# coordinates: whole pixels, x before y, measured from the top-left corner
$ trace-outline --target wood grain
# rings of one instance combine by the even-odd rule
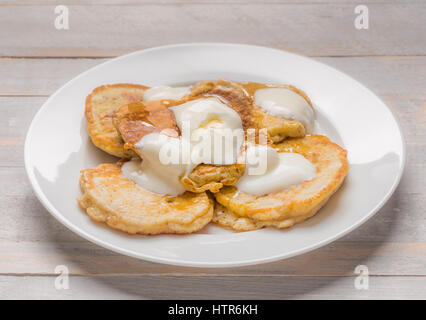
[[[0,9],[0,299],[70,299],[109,298],[250,299],[348,299],[424,299],[426,295],[426,191],[425,187],[426,165],[426,50],[424,17],[426,13],[426,2],[417,0],[364,0],[370,11],[370,29],[358,31],[354,26],[356,0],[266,0],[158,0],[72,0],[66,2],[70,12],[70,30],[59,31],[54,28],[54,7],[64,1],[49,0],[1,1]],[[23,165],[23,145],[26,132],[33,117],[48,96],[79,73],[120,54],[154,46],[174,43],[212,41],[258,44],[289,50],[313,57],[349,74],[379,95],[398,117],[406,138],[408,155],[406,171],[396,193],[370,221],[341,239],[310,253],[286,260],[255,266],[220,269],[185,268],[157,264],[122,256],[84,240],[64,227],[47,212],[36,198],[27,179]],[[65,264],[71,273],[70,290],[55,290],[55,266]],[[368,265],[370,290],[356,290],[354,268],[360,264]]]
[[[83,240],[66,242],[62,241],[61,237],[50,235],[52,241],[0,241],[0,254],[3,258],[0,262],[0,274],[19,275],[33,274],[38,275],[53,275],[56,265],[66,265],[72,275],[187,275],[236,275],[269,276],[273,275],[300,276],[353,276],[357,265],[368,265],[370,275],[403,276],[426,276],[426,258],[424,254],[426,247],[426,242],[356,241],[339,240],[325,247],[303,255],[285,260],[260,265],[234,268],[191,268],[157,264],[120,255]],[[46,224],[43,229],[51,228],[52,224]]]
[[[257,3],[268,4],[274,3],[283,4],[293,4],[297,2],[294,0],[232,0],[230,1],[224,0],[151,0],[67,0],[66,5],[83,5],[87,6],[104,5],[135,5],[133,6],[141,5],[158,4],[167,5],[172,4],[181,5],[210,3],[226,4],[224,3],[233,4],[242,4],[240,5]],[[64,1],[58,0],[3,0],[1,5],[38,5],[42,6],[59,5],[64,4]],[[323,4],[337,4],[341,3],[352,4],[359,4],[359,0],[298,0],[297,3],[302,4],[310,4],[314,3]],[[418,4],[423,2],[420,0],[387,0],[386,3],[393,4],[403,3],[404,4]],[[364,0],[362,4],[379,4],[383,3],[383,0]]]
[[[405,95],[410,94],[425,95],[424,86],[426,82],[426,56],[412,57],[318,57],[314,59],[328,64],[350,75],[378,94]],[[0,58],[0,96],[24,96],[48,96],[68,81],[82,72],[90,68],[108,60],[109,59],[87,59],[83,58],[75,59],[22,59]]]
[[[243,299],[385,299],[420,299],[426,295],[426,277],[369,277],[369,290],[357,290],[354,286],[355,277],[310,277],[262,276],[184,276],[180,275],[174,276],[128,276],[118,275],[114,276],[69,277],[69,290],[57,290],[54,285],[55,277],[27,276],[0,276],[0,298],[19,299],[112,299]]]
[[[270,46],[313,56],[404,55],[423,55],[426,51],[426,44],[424,37],[426,26],[423,22],[426,14],[426,5],[423,1],[412,5],[397,2],[393,3],[378,2],[369,4],[370,26],[369,30],[357,30],[354,26],[354,9],[356,4],[343,2],[312,3],[308,2],[303,4],[279,2],[230,2],[214,2],[162,3],[150,2],[137,5],[130,4],[126,5],[68,5],[70,26],[69,30],[56,30],[54,26],[54,7],[50,5],[0,5],[0,56],[47,57],[110,57],[145,48],[167,44],[190,42],[224,42],[245,43]]]

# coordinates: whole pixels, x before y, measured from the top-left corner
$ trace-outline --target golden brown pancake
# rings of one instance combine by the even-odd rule
[[[115,164],[102,164],[93,169],[86,169],[81,172],[80,185],[84,193],[78,200],[79,204],[94,221],[104,222],[111,227],[131,234],[190,233],[198,231],[211,221],[213,213],[213,200],[205,193],[195,193],[187,192],[176,197],[164,196],[151,192],[139,186],[132,181],[125,178],[121,173],[121,163]]]
[[[154,132],[158,132],[166,129],[171,136],[179,136],[179,129],[176,124],[175,118],[173,112],[167,108],[178,103],[177,101],[155,100],[157,101],[138,102],[123,106],[114,113],[113,121],[125,142],[125,147],[133,150],[141,156],[135,145],[144,135]],[[237,182],[244,172],[245,164],[236,164],[220,166],[207,164],[200,164],[191,172],[186,176],[182,177],[181,182],[184,186],[186,190],[194,192],[203,192],[207,190],[212,192],[216,192],[225,185],[231,185]]]
[[[218,98],[231,108],[238,113],[243,123],[244,130],[251,128],[258,128],[253,121],[254,115],[254,109],[252,100],[238,83],[223,79],[219,79],[218,81],[202,81],[193,85],[191,89],[190,98],[210,97],[212,96]]]
[[[293,86],[287,85],[270,85],[252,82],[239,83],[223,79],[217,81],[202,81],[195,84],[191,90],[191,96],[197,96],[201,95],[208,96],[215,96],[220,98],[229,104],[234,110],[238,112],[243,121],[244,129],[251,128],[260,129],[265,128],[272,142],[277,143],[282,141],[288,137],[293,137],[297,138],[304,137],[306,133],[304,126],[301,122],[294,120],[282,118],[270,115],[254,104],[254,94],[257,89],[279,87],[288,89],[293,91],[300,95],[312,106],[311,102],[307,95],[302,91]]]
[[[268,85],[250,82],[238,83],[223,79],[216,81],[204,81],[197,83],[191,88],[191,92],[187,99],[212,96],[218,97],[237,112],[240,116],[243,122],[244,129],[251,128],[260,129],[265,127],[272,142],[277,143],[288,137],[302,137],[306,134],[303,125],[297,121],[275,117],[266,113],[259,107],[254,106],[253,94],[258,88],[273,87],[282,87],[290,89],[301,95],[311,104],[305,93],[292,86]],[[123,148],[124,142],[112,122],[112,113],[123,105],[137,101],[142,101],[144,91],[150,87],[133,84],[116,84],[101,86],[93,90],[86,100],[86,116],[89,134],[95,145],[106,152],[121,158],[130,158],[136,156],[132,148]],[[183,103],[183,101],[173,103]]]
[[[216,214],[214,220],[220,225],[238,230],[251,230],[266,226],[274,226],[280,228],[284,228],[306,219],[315,214],[339,188],[348,171],[347,152],[324,136],[318,135],[313,135],[302,138],[289,139],[277,145],[278,152],[293,152],[301,154],[316,166],[316,177],[283,191],[263,196],[257,196],[238,191],[235,187],[224,187],[214,195],[218,203],[227,209],[225,211],[219,206],[217,212],[223,214]]]
[[[127,158],[138,156],[138,151],[135,145],[146,134],[167,130],[170,135],[180,135],[172,110],[167,108],[195,99],[206,97],[216,97],[240,114],[244,129],[266,129],[270,139],[279,152],[295,152],[301,154],[316,166],[316,177],[286,190],[260,197],[237,191],[233,186],[244,173],[245,164],[221,166],[201,164],[180,181],[190,191],[176,197],[164,196],[147,190],[121,175],[121,162],[114,164],[102,164],[95,168],[82,171],[80,181],[83,194],[78,200],[79,204],[93,220],[106,223],[113,228],[133,234],[186,233],[196,232],[212,221],[223,227],[238,231],[247,231],[266,227],[287,228],[312,216],[322,207],[340,186],[348,171],[346,151],[322,135],[305,136],[305,129],[301,122],[269,115],[254,103],[254,93],[258,88],[281,87],[292,90],[300,95],[312,106],[311,102],[304,92],[292,86],[262,84],[250,82],[239,83],[221,79],[217,81],[201,81],[192,86],[190,94],[179,101],[165,100],[142,102],[144,92],[148,87],[130,84],[107,85],[96,88],[86,99],[86,116],[90,137],[95,145],[105,151],[118,157]],[[214,206],[213,198],[206,190],[212,191],[217,202]]]
[[[245,169],[245,164],[241,163],[235,163],[237,164],[226,165],[218,166],[220,165],[201,164],[196,167],[186,176],[182,177],[180,181],[188,191],[196,192],[209,191],[214,193],[219,191],[224,186],[234,185],[244,173]]]
[[[295,217],[284,218],[280,220],[257,220],[246,217],[240,216],[234,213],[225,207],[220,204],[216,202],[215,204],[214,215],[212,221],[213,222],[224,228],[231,229],[239,232],[246,231],[250,231],[266,227],[272,227],[280,229],[291,227],[295,224],[303,221],[315,214],[315,212],[308,213],[308,214]]]
[[[273,143],[278,143],[289,137],[292,138],[300,138],[305,136],[306,132],[305,128],[301,122],[295,120],[277,117],[270,115],[264,111],[263,111],[261,107],[255,106],[255,121],[259,127],[266,128]],[[250,82],[241,83],[241,85],[251,98],[254,105],[254,94],[256,90],[267,88],[283,88],[291,90],[303,97],[308,103],[312,107],[311,101],[304,91],[290,85],[273,85]]]
[[[93,90],[91,94],[87,96],[86,101],[85,113],[89,135],[93,143],[99,148],[112,155],[122,158],[130,158],[136,155],[132,150],[128,149],[124,149],[124,143],[112,122],[112,115],[114,111],[123,105],[136,101],[141,101],[143,97],[144,91],[149,87],[133,84],[114,84],[101,86]]]
[[[115,111],[112,117],[115,126],[125,143],[124,147],[127,149],[131,149],[136,150],[134,145],[145,135],[155,132],[161,132],[162,130],[169,129],[168,131],[170,135],[179,135],[179,130],[176,124],[175,116],[171,110],[169,110],[165,100],[153,100],[155,101],[136,102],[125,105],[122,106]]]

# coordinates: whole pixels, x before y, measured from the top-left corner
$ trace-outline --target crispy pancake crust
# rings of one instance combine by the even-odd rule
[[[86,101],[85,113],[89,135],[93,143],[99,148],[112,155],[123,158],[130,158],[136,155],[132,150],[124,149],[124,143],[112,122],[112,115],[114,111],[123,105],[136,101],[142,100],[143,94],[148,87],[134,84],[114,84],[101,86],[95,89],[87,96]]]
[[[237,164],[218,166],[219,165],[201,164],[195,168],[186,176],[182,177],[180,181],[188,191],[197,192],[210,191],[214,193],[218,192],[223,186],[235,184],[244,173],[245,169],[245,164],[235,163]]]
[[[115,164],[102,164],[93,169],[89,169],[81,171],[80,184],[84,194],[78,200],[79,204],[93,220],[106,223],[110,227],[132,234],[189,233],[198,231],[211,221],[213,213],[213,200],[205,193],[193,193],[187,192],[177,197],[163,196],[153,193],[142,188],[132,181],[122,176],[121,171],[121,163]]]
[[[257,196],[237,191],[236,187],[224,187],[219,192],[214,194],[217,201],[228,210],[238,217],[244,217],[253,220],[258,227],[269,225],[281,225],[286,228],[288,219],[294,219],[292,223],[298,222],[315,214],[328,200],[341,185],[348,171],[347,152],[339,146],[330,141],[327,137],[319,135],[314,135],[296,139],[289,139],[276,146],[279,152],[295,152],[301,154],[316,166],[316,177],[291,188],[280,192],[263,196]],[[224,225],[228,224],[233,218],[228,215],[221,219],[215,217],[216,221]]]
[[[215,204],[214,215],[212,221],[213,222],[224,228],[231,229],[235,231],[241,232],[246,231],[250,231],[266,227],[274,227],[280,229],[287,228],[292,226],[297,223],[301,222],[307,219],[316,213],[315,209],[305,215],[294,217],[286,218],[279,220],[269,220],[263,221],[259,220],[255,220],[248,217],[243,217],[236,214],[231,211],[220,204],[216,202]]]
[[[156,100],[158,101],[140,102],[136,102],[121,107],[113,114],[113,121],[125,142],[125,148],[133,149],[138,155],[142,157],[135,145],[144,135],[154,132],[158,132],[167,129],[171,135],[179,135],[179,129],[176,124],[175,118],[173,112],[167,108],[172,105],[181,104],[176,101]],[[183,176],[180,181],[184,186],[186,190],[193,192],[203,192],[208,190],[212,192],[217,192],[225,185],[230,185],[235,184],[244,172],[245,164],[235,164],[222,166],[206,164],[200,164],[186,176]]]

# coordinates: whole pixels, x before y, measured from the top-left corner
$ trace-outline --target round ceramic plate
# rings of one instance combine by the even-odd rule
[[[223,267],[256,264],[290,257],[315,249],[341,237],[363,223],[379,210],[395,190],[403,171],[405,156],[403,137],[397,122],[388,107],[374,94],[354,79],[328,66],[305,57],[283,51],[257,46],[206,43],[166,46],[137,52],[114,59],[88,70],[66,84],[48,99],[34,118],[27,135],[25,146],[25,164],[29,178],[37,196],[50,213],[66,226],[86,239],[117,252],[138,258],[167,264],[204,267]],[[237,233],[209,225],[199,233],[187,235],[165,235],[153,236],[131,235],[115,231],[102,224],[93,222],[78,206],[76,200],[81,194],[78,182],[80,170],[93,167],[106,162],[114,162],[118,160],[93,146],[87,133],[84,106],[86,96],[97,86],[116,83],[135,83],[149,86],[190,84],[198,80],[225,78],[237,81],[251,81],[281,84],[291,84],[305,91],[314,103],[317,120],[324,133],[348,151],[349,173],[342,187],[314,217],[287,230],[265,229],[241,233]]]

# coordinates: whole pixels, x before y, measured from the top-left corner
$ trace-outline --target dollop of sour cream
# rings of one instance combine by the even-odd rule
[[[220,165],[234,164],[238,159],[243,141],[244,133],[241,119],[235,111],[216,98],[203,98],[190,101],[170,108],[174,113],[177,125],[183,134],[179,137],[172,137],[160,132],[151,133],[143,137],[135,146],[144,161],[130,161],[123,164],[122,169],[123,176],[135,182],[143,188],[159,194],[175,196],[185,192],[184,188],[180,181],[183,176],[188,174],[200,163]],[[215,144],[215,140],[221,140],[220,144]]]
[[[215,97],[192,100],[170,108],[175,116],[176,122],[181,132],[181,137],[170,136],[167,132],[155,132],[144,136],[135,146],[144,161],[134,160],[125,163],[122,167],[123,176],[135,182],[143,188],[159,194],[176,196],[185,192],[185,188],[180,181],[182,177],[188,174],[200,163],[219,165],[235,164],[241,155],[244,133],[241,119],[238,113]],[[264,145],[249,145],[245,152],[246,169],[245,173],[236,184],[239,191],[259,196],[271,193],[275,193],[314,178],[316,174],[316,169],[314,165],[301,155],[296,153],[278,153],[274,148]],[[275,115],[298,120],[308,128],[314,123],[312,108],[302,97],[290,90],[279,88],[258,89],[255,94],[255,102],[268,112]],[[178,99],[177,96],[184,96],[184,90],[171,94],[169,89],[161,89],[152,88],[146,99]],[[214,144],[221,140],[220,144]]]
[[[212,97],[193,100],[170,108],[174,113],[177,125],[182,133],[182,139],[185,141],[190,141],[192,152],[191,160],[196,164],[201,163],[219,165],[228,165],[236,163],[243,143],[244,133],[241,118],[237,112],[216,98]]]
[[[170,152],[176,154],[181,154],[181,148],[180,139],[168,136],[161,133],[156,132],[144,136],[135,146],[140,149],[143,156],[143,161],[139,160],[134,160],[124,163],[122,167],[122,172],[123,176],[133,181],[140,186],[153,192],[164,195],[168,194],[174,196],[185,192],[183,185],[179,182],[181,176],[185,173],[186,167],[185,163],[167,163],[163,164],[164,160],[159,158],[163,156],[160,152]]]
[[[143,97],[143,101],[162,100],[177,100],[181,99],[185,96],[190,93],[190,87],[177,87],[161,86],[157,86],[149,89],[145,91]]]
[[[259,89],[255,91],[254,96],[255,104],[260,107],[268,113],[274,116],[300,121],[304,126],[308,133],[312,133],[315,128],[315,120],[313,108],[309,104],[302,96],[289,89],[276,87],[278,88],[269,88]]]
[[[255,195],[260,196],[281,191],[303,182],[314,178],[316,174],[316,168],[312,163],[300,154],[296,153],[279,153],[272,147],[261,145],[252,145],[247,147],[246,154],[246,169],[245,173],[236,184],[237,189],[244,192]]]

